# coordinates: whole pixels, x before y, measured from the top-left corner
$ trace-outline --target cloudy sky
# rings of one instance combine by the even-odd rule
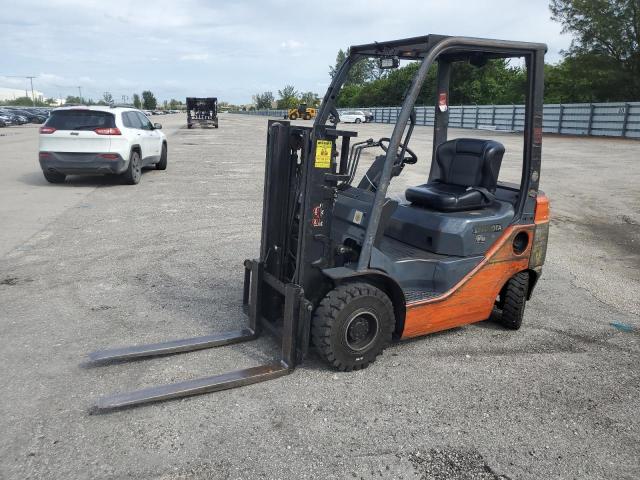
[[[97,99],[107,90],[117,99],[150,88],[160,100],[188,96],[213,96],[235,103],[249,103],[254,93],[270,90],[274,92],[291,83],[298,89],[323,94],[328,83],[328,66],[334,63],[337,50],[351,45],[434,33],[544,42],[549,46],[548,61],[558,61],[561,50],[568,47],[571,38],[560,33],[560,25],[551,21],[547,0],[394,0],[390,1],[342,0],[291,1],[287,0],[149,0],[145,1],[47,0],[0,0],[0,87],[24,88],[26,81],[9,75],[37,75],[33,86],[51,97],[77,95],[77,85],[82,86],[83,95]]]

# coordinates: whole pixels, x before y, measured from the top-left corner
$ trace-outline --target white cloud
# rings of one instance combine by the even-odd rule
[[[328,80],[328,67],[334,63],[338,49],[352,45],[434,33],[545,42],[549,44],[548,60],[557,60],[559,50],[568,46],[571,38],[560,34],[561,26],[549,19],[548,0],[513,1],[499,0],[444,2],[440,0],[394,0],[392,8],[387,0],[325,0],[313,3],[290,0],[237,0],[233,2],[218,0],[155,0],[152,6],[146,2],[82,0],[21,0],[2,10],[2,65],[0,73],[6,75],[46,72],[34,80],[34,87],[51,96],[77,94],[77,86],[82,85],[83,95],[99,98],[105,90],[117,97],[151,89],[159,99],[197,95],[213,95],[232,102],[245,103],[257,92],[268,90],[275,91],[290,83],[301,91],[312,90],[322,94]],[[24,79],[0,78],[1,85],[23,87]]]
[[[209,59],[209,54],[205,53],[193,53],[191,54],[187,54],[180,56],[180,60],[185,61],[205,61]]]
[[[307,45],[303,42],[302,42],[295,40],[288,40],[281,42],[281,44],[280,45],[282,49],[289,50],[297,50],[305,47]]]

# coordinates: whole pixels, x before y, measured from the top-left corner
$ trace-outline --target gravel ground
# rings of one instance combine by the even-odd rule
[[[266,118],[221,114],[219,130],[185,130],[182,115],[162,118],[169,136],[169,169],[145,172],[139,186],[122,185],[115,178],[71,177],[64,185],[48,185],[36,165],[37,129],[28,127],[0,130],[0,159],[5,173],[0,179],[0,381],[6,388],[0,411],[0,479],[374,479],[542,479],[640,478],[640,192],[640,142],[589,138],[545,137],[541,184],[552,200],[553,218],[547,264],[519,332],[507,331],[489,321],[393,345],[374,365],[363,371],[341,374],[329,370],[313,355],[290,376],[249,387],[99,415],[88,414],[93,400],[99,395],[212,374],[263,363],[274,357],[277,345],[267,337],[248,344],[91,369],[82,363],[84,353],[99,348],[219,332],[246,324],[241,310],[242,260],[258,255],[266,126]],[[417,126],[411,146],[422,160],[395,181],[394,193],[425,181],[430,148],[431,128]],[[522,139],[518,135],[453,130],[449,136],[495,137],[508,148],[502,178],[516,178]],[[390,125],[354,125],[364,139],[389,134]]]

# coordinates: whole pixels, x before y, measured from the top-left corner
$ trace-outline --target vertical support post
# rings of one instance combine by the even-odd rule
[[[251,264],[251,281],[250,288],[249,311],[249,320],[250,328],[257,334],[259,334],[262,297],[263,277],[263,271],[264,265],[262,262],[254,261]]]
[[[442,58],[438,59],[437,80],[437,93],[436,98],[445,93],[447,100],[447,109],[442,112],[436,103],[434,111],[434,126],[433,143],[431,167],[429,175],[429,181],[440,176],[440,168],[438,164],[435,160],[436,150],[439,145],[447,141],[450,114],[449,97],[449,87],[451,75],[451,63]]]
[[[591,103],[590,106],[589,116],[588,120],[587,135],[591,137],[592,131],[593,120],[594,112],[595,108],[593,103]]]
[[[474,127],[477,131],[478,126],[479,114],[479,108],[476,104],[475,115],[475,127]]]
[[[514,103],[512,106],[511,125],[511,131],[515,131],[515,125],[516,107]]]
[[[251,263],[248,259],[244,264],[245,270],[243,289],[243,306],[247,306],[249,303],[250,286],[251,278]]]
[[[557,133],[560,134],[562,133],[562,125],[564,114],[564,105],[560,104],[559,118],[558,123],[558,129]]]
[[[349,155],[350,137],[348,136],[343,136],[342,139],[340,157],[339,169],[338,174],[342,174],[346,173]]]
[[[496,107],[494,104],[492,107],[492,112],[491,125],[494,126],[495,126],[495,119],[496,111]]]
[[[285,285],[285,301],[283,313],[282,344],[282,359],[288,369],[295,367],[296,359],[297,322],[300,310],[300,286],[289,283]]]
[[[622,137],[626,137],[627,130],[628,126],[629,113],[630,109],[630,105],[629,103],[625,103],[625,113],[624,113],[622,129],[621,134]]]

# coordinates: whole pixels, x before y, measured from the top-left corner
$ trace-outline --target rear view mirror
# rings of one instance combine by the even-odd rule
[[[162,129],[162,125],[159,123],[154,123],[154,129]]]
[[[399,60],[398,57],[381,57],[378,61],[379,68],[382,69],[393,69],[398,68],[399,64]]]

